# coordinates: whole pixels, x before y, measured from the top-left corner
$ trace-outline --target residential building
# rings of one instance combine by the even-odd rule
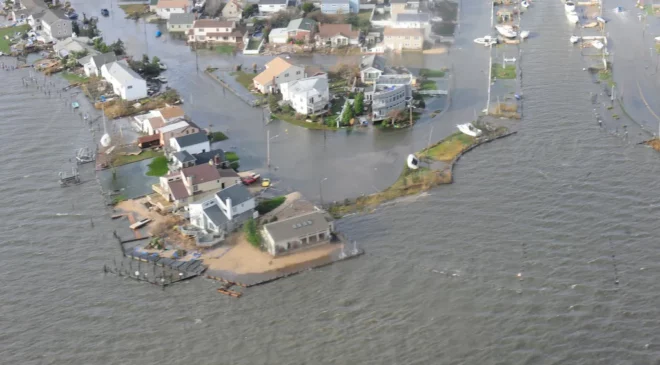
[[[287,253],[292,251],[330,242],[334,229],[334,223],[323,211],[315,211],[271,223],[265,224],[262,229],[262,234],[266,249],[271,255],[275,256]]]
[[[288,5],[288,0],[260,0],[258,6],[260,14],[264,14],[273,13],[286,10]]]
[[[158,135],[145,135],[147,136],[142,136],[137,139],[137,143],[139,148],[143,149],[155,147],[160,147],[160,136]]]
[[[164,19],[170,19],[171,14],[183,14],[188,12],[191,8],[190,1],[188,0],[159,0],[156,6],[156,14],[159,18]]]
[[[171,138],[170,141],[170,146],[173,152],[178,152],[185,151],[191,154],[196,154],[205,152],[210,150],[210,142],[206,133],[202,132],[192,134]]]
[[[242,43],[244,39],[243,32],[236,28],[236,23],[232,21],[223,21],[211,19],[200,19],[194,22],[192,28],[188,32],[188,42],[191,43],[199,42],[220,43]]]
[[[254,78],[253,82],[256,89],[265,94],[278,91],[281,84],[301,79],[306,77],[305,71],[303,67],[292,64],[280,57],[277,57],[265,65],[266,69]]]
[[[58,10],[57,12],[52,10],[48,9],[41,18],[41,23],[42,31],[48,36],[53,39],[64,39],[72,36],[72,21],[65,16]]]
[[[185,118],[185,114],[182,108],[178,106],[171,106],[169,105],[161,109],[153,110],[146,114],[139,115],[134,117],[135,122],[140,130],[148,135],[152,135],[158,133],[158,129],[168,124],[181,120]]]
[[[197,154],[191,154],[185,151],[177,152],[171,154],[170,171],[177,171],[183,168],[189,167],[202,164],[212,164],[219,168],[228,169],[230,168],[230,162],[225,160],[225,153],[221,148]],[[236,174],[235,178],[239,179],[238,174]]]
[[[383,34],[384,34],[384,44],[387,49],[398,51],[406,49],[411,50],[422,50],[424,42],[424,33],[422,29],[418,28],[399,28],[385,27]]]
[[[391,17],[392,19],[396,19],[398,14],[402,13],[406,13],[412,10],[408,8],[407,0],[390,0],[390,11]]]
[[[160,144],[166,147],[170,147],[170,142],[172,138],[180,137],[182,136],[199,133],[200,129],[196,126],[184,120],[164,125],[157,130],[157,134],[160,134]]]
[[[147,88],[146,81],[139,75],[132,70],[125,61],[117,61],[105,64],[101,68],[101,76],[113,86],[114,93],[118,95],[124,100],[130,101],[140,99],[147,97]]]
[[[391,111],[396,110],[403,110],[407,108],[408,104],[412,99],[412,86],[413,78],[411,74],[403,75],[391,75],[382,75],[376,80],[374,84],[369,86],[365,91],[365,100],[371,102],[372,116],[372,121],[378,121],[386,119]]]
[[[369,84],[373,83],[385,72],[386,68],[386,61],[384,57],[377,55],[370,55],[363,57],[360,63],[360,76],[362,83]]]
[[[269,42],[273,44],[284,44],[288,43],[289,39],[289,32],[288,28],[275,28],[270,31],[270,32],[268,36]]]
[[[313,35],[316,30],[317,24],[315,20],[307,18],[298,18],[290,21],[287,27],[288,34],[288,38],[292,39],[295,41],[300,41],[309,42],[313,39]]]
[[[317,45],[329,47],[338,47],[355,45],[359,45],[359,30],[353,30],[351,24],[319,24],[319,30],[316,36]]]
[[[195,18],[195,13],[174,13],[171,14],[167,23],[167,27],[169,32],[187,32],[192,28]]]
[[[87,55],[90,56],[98,55],[100,53],[95,50],[91,44],[91,39],[87,37],[78,37],[74,38],[70,37],[59,41],[53,45],[53,49],[58,56],[62,58],[66,58],[70,54],[74,52],[79,53],[83,52],[87,52]],[[81,60],[86,61],[84,56]]]
[[[216,234],[233,231],[250,218],[254,218],[257,213],[255,212],[256,204],[255,200],[244,185],[239,182],[220,191],[208,199],[189,204],[188,208],[190,215],[191,224],[208,232]]]
[[[87,62],[83,64],[84,74],[89,77],[94,76],[101,76],[101,67],[106,64],[117,61],[117,57],[113,51],[106,53],[88,57]]]
[[[16,22],[26,21],[27,23],[27,20],[30,14],[30,10],[29,10],[25,8],[14,8],[11,12],[12,19]]]
[[[149,3],[149,11],[155,13],[157,9],[157,7],[159,0],[150,0]]]
[[[321,0],[321,9],[322,13],[327,14],[339,14],[358,13],[360,6],[359,0]]]
[[[233,21],[237,21],[241,20],[244,7],[243,3],[239,0],[229,0],[222,10],[222,17],[228,20]]]
[[[193,196],[205,193],[219,190],[224,184],[233,183],[234,178],[224,179],[218,169],[214,166],[210,164],[203,164],[182,169],[179,171],[160,177],[159,184],[152,186],[153,190],[168,201],[174,203],[175,208],[180,208],[194,201]]]
[[[392,25],[392,28],[418,28],[423,30],[424,36],[426,39],[430,39],[431,31],[432,27],[430,21],[430,15],[426,13],[398,13]]]
[[[288,101],[296,112],[305,115],[316,114],[326,110],[330,100],[329,93],[329,87],[327,75],[323,74],[324,75],[305,78],[280,85],[282,96],[284,101]]]
[[[162,117],[166,124],[180,119],[185,117],[185,113],[183,109],[179,106],[166,105],[166,107],[158,109],[154,111],[155,115]]]

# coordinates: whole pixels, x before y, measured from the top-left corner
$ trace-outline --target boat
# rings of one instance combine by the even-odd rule
[[[166,83],[168,82],[167,78],[166,78],[162,76],[159,76],[155,78],[157,80],[161,82],[162,83]]]
[[[505,37],[510,38],[515,38],[517,35],[517,33],[511,25],[497,25],[495,27],[499,34],[500,34]]]
[[[414,154],[410,154],[407,159],[407,164],[409,168],[415,170],[419,168],[419,160]]]
[[[71,103],[73,109],[78,109],[80,107],[79,103],[74,101],[73,103],[72,101],[72,105]]]
[[[164,64],[160,62],[157,64],[159,65],[159,69],[162,70],[167,70],[167,66]]]
[[[579,42],[581,38],[578,36],[574,36],[576,35],[572,36],[571,35],[570,39],[569,39],[572,44],[575,44]]]
[[[489,46],[497,44],[498,42],[497,38],[489,35],[483,37],[474,39],[476,40],[473,41],[478,44],[481,44],[488,47]]]
[[[482,131],[479,129],[475,127],[470,123],[466,123],[466,124],[457,125],[457,128],[463,133],[470,136],[477,137],[481,135]]]
[[[660,42],[660,36],[656,37],[653,39],[657,42]]]
[[[440,17],[434,17],[429,20],[432,22],[442,22],[442,18]]]
[[[603,49],[604,45],[601,41],[597,40],[593,40],[591,43],[591,45],[595,48],[599,50]]]
[[[567,12],[566,14],[567,18],[571,24],[574,24],[579,22],[579,18],[578,14],[574,11],[572,12]]]
[[[576,7],[574,2],[572,1],[566,1],[565,4],[565,12],[567,13],[574,12],[576,11]]]
[[[102,137],[100,141],[100,142],[103,147],[109,147],[112,141],[111,138],[109,134],[105,133]],[[107,151],[106,152],[107,154]]]
[[[598,16],[597,15],[596,20],[599,22],[603,24],[607,23],[607,20],[600,16]]]
[[[150,218],[146,218],[130,225],[129,227],[134,230],[138,229],[146,225],[152,221]]]
[[[527,8],[531,5],[530,4],[528,1],[524,0],[522,0],[521,3],[520,3],[522,7]]]
[[[529,37],[530,33],[529,31],[521,31],[520,34],[520,38],[524,40],[525,39]]]
[[[155,34],[156,38],[158,38],[162,36],[162,32],[159,30],[157,30]]]

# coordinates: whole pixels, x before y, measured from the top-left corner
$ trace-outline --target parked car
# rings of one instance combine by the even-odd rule
[[[270,178],[263,178],[262,181],[261,186],[264,187],[269,187],[271,183],[271,182]]]
[[[241,177],[241,181],[246,185],[250,185],[258,181],[260,177],[260,175],[254,173],[250,175],[242,178]]]
[[[105,17],[109,16],[109,10],[104,8],[100,10],[102,11],[101,12],[102,16],[107,16]]]

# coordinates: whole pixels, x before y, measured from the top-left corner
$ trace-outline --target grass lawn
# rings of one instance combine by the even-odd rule
[[[370,21],[372,10],[360,10],[358,14],[358,18],[362,20],[362,19]]]
[[[237,72],[232,72],[231,75],[235,77],[236,81],[238,82],[247,89],[249,90],[250,88],[253,84],[253,79],[259,74],[253,73],[249,73],[242,71],[235,71]]]
[[[460,132],[456,132],[428,149],[423,150],[420,155],[420,157],[429,157],[435,160],[446,162],[450,162],[463,150],[471,145],[475,142],[475,138],[464,134]]]
[[[272,211],[273,210],[283,204],[287,197],[283,196],[279,196],[273,198],[262,201],[258,203],[256,209],[259,213],[261,215],[265,214]]]
[[[225,152],[225,160],[230,162],[230,166],[234,169],[238,169],[240,167],[239,160],[239,156],[234,152]]]
[[[116,167],[143,160],[153,158],[164,156],[164,154],[162,151],[148,150],[143,150],[140,154],[136,155],[118,155],[115,160],[113,164]]]
[[[248,42],[247,49],[250,50],[255,50],[260,45],[261,41],[262,40],[251,38],[250,38]]]
[[[292,115],[287,114],[283,113],[275,113],[271,115],[275,119],[281,120],[291,124],[310,129],[319,130],[335,130],[338,128],[328,126],[321,123],[315,122],[307,122],[304,120],[298,120]]]
[[[120,8],[127,14],[148,12],[149,9],[147,5],[143,4],[128,4],[124,5],[119,5]]]
[[[82,83],[86,82],[89,78],[84,76],[69,72],[62,72],[61,75],[65,80],[69,81],[70,84]]]
[[[610,88],[611,87],[615,85],[615,84],[612,78],[612,74],[610,70],[603,70],[598,73],[598,77],[601,82],[606,82]]]
[[[492,66],[492,79],[516,79],[516,65],[507,65],[503,68],[501,64],[493,63]]]
[[[211,133],[211,142],[217,142],[227,140],[228,138],[223,132],[217,131],[219,132],[215,132]]]
[[[656,43],[655,46],[656,51],[659,55],[660,53],[660,43]]]
[[[14,27],[0,28],[0,52],[7,53],[11,51],[9,40],[5,40],[5,36],[9,36],[10,39],[17,31],[22,33],[27,32],[30,28],[30,26],[26,24],[23,25]]]
[[[435,81],[433,80],[425,80],[420,86],[420,90],[437,90],[437,85]]]
[[[424,68],[420,70],[420,76],[430,78],[441,78],[445,76],[446,72],[443,70],[433,70]]]
[[[228,54],[233,54],[236,48],[235,46],[227,44],[222,44],[224,45],[219,45],[215,47],[215,51],[220,54],[225,54],[230,55]]]
[[[155,176],[159,177],[167,174],[169,170],[168,165],[168,159],[164,156],[160,156],[153,159],[149,165],[149,169],[146,174],[148,176]]]
[[[129,200],[128,199],[126,196],[122,195],[117,195],[112,198],[112,205],[116,205],[123,201]]]

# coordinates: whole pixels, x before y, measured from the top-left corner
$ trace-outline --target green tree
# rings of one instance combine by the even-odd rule
[[[358,28],[360,19],[357,14],[353,13],[351,13],[345,16],[345,22],[352,25],[352,26]]]
[[[110,51],[110,49],[107,44],[104,43],[102,38],[98,38],[93,41],[93,48],[101,53],[106,53]]]
[[[257,229],[256,223],[254,219],[250,219],[244,224],[243,228],[246,238],[250,244],[257,248],[261,248],[261,236]]]
[[[150,63],[149,56],[147,54],[143,54],[142,58],[142,62],[143,64],[147,64]]]
[[[110,47],[114,52],[116,55],[120,56],[125,54],[125,47],[123,41],[120,39],[118,39],[118,40],[111,44]]]
[[[347,106],[344,111],[341,117],[342,117],[341,121],[343,125],[347,125],[350,124],[350,120],[354,117],[353,108],[352,108],[349,106]]]
[[[302,4],[302,9],[305,14],[307,14],[314,11],[315,9],[315,7],[313,3],[311,2],[306,2]]]
[[[276,111],[278,108],[277,98],[276,98],[275,94],[271,93],[268,98],[268,102],[270,111],[271,113]]]
[[[248,18],[257,13],[258,13],[258,5],[256,4],[251,4],[247,6],[246,6],[242,13],[242,17],[244,18]]]
[[[155,55],[152,59],[151,63],[157,65],[159,65],[160,61],[160,59],[156,56]]]
[[[362,92],[358,93],[354,100],[353,109],[355,115],[359,115],[363,114],[364,104],[364,94],[365,93]]]
[[[72,24],[72,32],[77,35],[80,35],[80,30],[79,25],[77,21],[73,21]]]
[[[371,27],[371,22],[367,19],[360,19],[357,26],[361,32],[362,31],[363,33],[367,33],[370,31]]]

